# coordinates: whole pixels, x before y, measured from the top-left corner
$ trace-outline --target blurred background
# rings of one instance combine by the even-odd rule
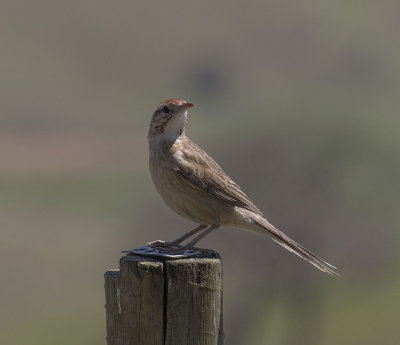
[[[197,105],[189,113],[188,136],[210,153],[243,189],[273,224],[339,269],[342,279],[328,277],[272,242],[269,238],[226,228],[211,234],[200,245],[220,251],[224,262],[224,324],[227,344],[324,344],[400,344],[400,277],[399,273],[400,177],[399,94],[400,88],[399,1],[206,1],[189,3],[185,1],[2,1],[0,20],[0,273],[0,343],[6,345],[105,344],[105,322],[103,272],[118,266],[121,250],[137,247],[156,239],[172,240],[195,225],[179,217],[165,206],[152,184],[148,170],[147,133],[152,113],[161,100],[172,97],[183,98]]]

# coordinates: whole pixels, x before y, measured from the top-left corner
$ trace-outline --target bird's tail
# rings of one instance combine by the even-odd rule
[[[251,212],[251,217],[246,217],[252,224],[247,228],[250,230],[256,231],[258,232],[266,230],[275,242],[276,242],[288,250],[294,253],[310,263],[322,271],[335,276],[339,276],[339,274],[334,270],[338,269],[332,265],[321,259],[299,244],[290,238],[271,224],[264,218]]]

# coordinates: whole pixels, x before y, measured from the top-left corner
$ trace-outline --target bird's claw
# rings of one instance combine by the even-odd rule
[[[146,243],[148,244],[145,245],[154,248],[171,248],[177,249],[182,247],[177,242],[173,241],[168,241],[157,240]]]

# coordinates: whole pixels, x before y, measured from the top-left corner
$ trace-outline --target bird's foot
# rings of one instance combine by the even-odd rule
[[[177,242],[175,241],[168,241],[157,240],[149,242],[145,245],[154,248],[164,248],[179,249],[183,247]]]
[[[158,240],[147,243],[145,246],[136,249],[124,250],[123,252],[128,254],[132,254],[145,256],[152,257],[165,258],[176,259],[194,257],[219,257],[219,254],[211,250],[207,249],[202,249],[193,247],[193,244],[189,243],[183,246],[178,243],[181,241],[165,241]]]

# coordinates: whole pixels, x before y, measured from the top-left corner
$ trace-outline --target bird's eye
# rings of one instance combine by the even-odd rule
[[[162,109],[162,112],[166,114],[168,114],[170,111],[170,109],[166,106],[165,105]]]

